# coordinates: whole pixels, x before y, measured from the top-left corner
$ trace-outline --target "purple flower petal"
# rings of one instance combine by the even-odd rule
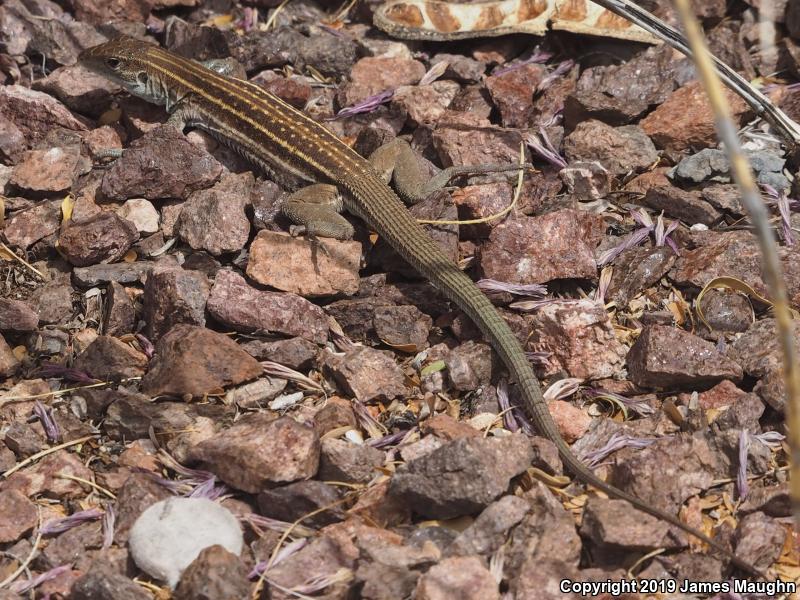
[[[505,292],[517,295],[533,297],[542,297],[547,295],[547,286],[540,284],[516,284],[498,281],[491,279],[481,279],[477,281],[478,287],[485,292]]]
[[[343,108],[330,120],[334,120],[351,116],[363,113],[371,112],[379,106],[392,98],[394,94],[394,90],[386,90],[369,97],[361,102],[349,107]]]
[[[81,511],[66,517],[49,521],[42,526],[41,531],[42,535],[50,535],[67,531],[82,524],[100,519],[104,515],[104,511],[99,508],[93,508]]]
[[[749,488],[747,478],[747,465],[749,450],[751,439],[746,429],[741,429],[739,438],[738,461],[738,465],[736,485],[738,493],[740,499],[745,499],[749,492]]]

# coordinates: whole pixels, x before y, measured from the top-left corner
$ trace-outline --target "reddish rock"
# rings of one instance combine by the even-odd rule
[[[305,239],[292,237],[287,234],[262,230],[251,244],[247,271],[247,275],[258,283],[308,297],[328,296],[338,294],[352,295],[357,291],[359,282],[358,273],[361,256],[361,243],[354,241],[342,241],[326,238],[319,241],[327,248],[323,253],[314,242]]]
[[[446,414],[438,414],[426,420],[420,424],[420,428],[423,433],[429,433],[443,440],[448,441],[468,437],[478,437],[482,435],[482,432],[463,422],[455,419]]]
[[[499,110],[503,126],[513,128],[524,128],[532,125],[531,120],[535,113],[533,102],[533,98],[538,86],[547,74],[547,70],[545,66],[538,64],[528,64],[499,74],[487,77],[485,81],[486,88],[491,95],[492,101]]]
[[[107,285],[106,300],[106,311],[103,324],[104,331],[107,335],[114,336],[119,336],[132,332],[135,325],[135,311],[133,303],[128,295],[125,288],[117,282],[112,281]]]
[[[482,560],[476,556],[446,558],[435,565],[419,578],[415,593],[415,599],[424,600],[497,600],[501,598],[497,580],[485,566]]]
[[[262,366],[228,337],[204,328],[188,325],[176,325],[156,344],[156,354],[150,365],[150,369],[141,382],[143,392],[150,395],[199,396],[218,391],[227,385],[236,385],[255,378],[262,373]]]
[[[421,62],[407,58],[393,57],[364,57],[354,64],[349,75],[349,81],[345,83],[339,88],[338,97],[340,107],[347,107],[361,102],[367,98],[386,90],[393,90],[403,85],[412,85],[418,83],[425,73],[425,67]]]
[[[38,512],[35,504],[24,495],[15,489],[0,492],[0,543],[15,542],[36,526],[38,519]]]
[[[74,582],[70,591],[70,598],[76,600],[148,600],[151,596],[145,589],[126,576],[120,573],[112,566],[101,561],[95,561],[89,570]]]
[[[711,226],[721,218],[721,214],[708,202],[704,199],[699,191],[687,191],[670,185],[668,186],[659,186],[648,189],[643,200],[643,204],[657,211],[663,211],[666,215],[679,220],[690,226],[697,223]]]
[[[490,384],[492,375],[493,360],[491,347],[487,344],[470,340],[454,348],[445,356],[444,361],[447,368],[448,377],[454,389],[465,392],[474,390]]]
[[[694,80],[676,90],[659,106],[639,123],[643,130],[648,134],[658,147],[673,152],[680,152],[691,149],[696,150],[716,145],[717,139],[714,123],[714,116],[702,86],[698,81]],[[736,126],[741,125],[749,112],[747,105],[738,95],[726,88],[725,93]]]
[[[320,453],[320,442],[313,428],[303,425],[288,417],[276,419],[264,413],[254,413],[239,420],[236,424],[194,447],[190,453],[191,458],[202,463],[223,481],[235,488],[251,493],[257,493],[272,484],[290,482],[313,477],[318,469]]]
[[[329,431],[343,427],[355,428],[357,424],[356,417],[349,401],[341,398],[334,397],[329,399],[325,405],[314,415],[314,426],[320,437]]]
[[[26,302],[5,298],[0,298],[0,331],[8,333],[24,333],[36,330],[39,322],[39,318],[36,312]]]
[[[503,182],[468,186],[456,190],[453,194],[453,199],[458,209],[459,220],[473,220],[483,218],[500,213],[504,209],[508,207],[513,197],[513,191],[510,184]],[[459,227],[460,239],[478,239],[488,237],[493,227],[500,223],[500,219],[474,225],[464,225]]]
[[[490,164],[515,165],[519,163],[520,145],[524,140],[520,131],[492,126],[484,119],[477,118],[469,113],[449,113],[440,118],[437,127],[433,132],[432,141],[443,167],[458,165],[471,165]]]
[[[260,331],[292,336],[298,336],[320,344],[324,343],[328,336],[328,317],[322,309],[301,297],[294,294],[263,291],[250,286],[242,276],[232,270],[219,270],[216,275],[207,306],[209,313],[218,321],[229,327],[245,332]]]
[[[0,132],[0,157],[4,157],[14,163],[21,159],[24,151],[36,146],[40,142],[56,127],[77,131],[87,131],[86,125],[78,119],[62,104],[50,95],[30,89],[20,85],[0,86]]]
[[[564,152],[569,161],[597,161],[613,176],[623,176],[629,173],[644,170],[658,162],[658,154],[652,142],[640,127],[632,125],[613,127],[596,120],[588,120],[578,124],[574,131],[564,138]]]
[[[655,517],[630,509],[630,504],[622,500],[593,497],[586,504],[581,525],[581,534],[592,541],[594,545],[608,552],[621,549],[645,552],[657,548],[675,548],[685,545],[674,538],[669,524]]]
[[[159,339],[178,324],[196,325],[201,327],[205,325],[205,310],[210,291],[210,285],[205,275],[197,271],[191,271],[169,265],[163,268],[155,268],[148,275],[143,294],[143,318],[146,324],[145,335],[154,341]]]
[[[191,194],[183,205],[176,227],[176,231],[180,238],[195,250],[205,250],[215,256],[225,253],[241,250],[249,240],[250,224],[245,212],[254,183],[253,177],[250,171],[239,175],[233,174],[224,175],[211,189],[197,191]]]
[[[319,348],[316,344],[300,337],[288,339],[271,341],[259,340],[250,340],[241,344],[242,348],[258,360],[271,360],[278,363],[296,370],[307,370],[315,363]]]
[[[75,15],[79,20],[98,25],[113,21],[127,21],[142,22],[146,20],[154,3],[154,0],[113,0],[106,2],[98,3],[91,0],[72,0],[72,6],[74,7]]]
[[[40,323],[47,324],[56,324],[65,322],[73,316],[72,297],[73,291],[72,287],[68,282],[62,279],[53,281],[40,288],[39,293],[35,299],[35,307],[39,317]]]
[[[177,600],[234,599],[247,597],[250,591],[251,585],[248,579],[248,570],[242,559],[219,545],[213,545],[202,550],[195,560],[184,570],[173,597]]]
[[[105,173],[99,190],[103,197],[112,200],[125,200],[129,198],[143,197],[150,200],[166,198],[186,198],[194,191],[208,187],[218,180],[222,172],[222,166],[212,156],[192,144],[176,128],[165,124],[157,127],[132,143],[121,158],[117,159]]]
[[[743,231],[723,232],[707,232],[699,237],[700,245],[695,249],[682,252],[675,266],[672,277],[677,285],[692,285],[701,289],[712,279],[722,276],[734,277],[744,281],[762,295],[768,296],[762,276],[760,255],[757,243],[751,233]],[[791,303],[795,306],[800,306],[800,263],[798,250],[794,248],[779,247],[778,252],[782,265]]]
[[[732,406],[738,400],[748,395],[747,393],[739,388],[733,383],[727,380],[723,380],[712,388],[698,395],[699,407],[706,410]]]
[[[11,173],[9,184],[32,194],[50,194],[64,191],[72,187],[75,180],[78,176],[89,171],[91,166],[88,160],[80,154],[80,147],[76,145],[65,147],[53,147],[46,149],[39,149],[26,152]]]
[[[366,445],[358,445],[346,440],[329,438],[322,441],[319,470],[319,478],[328,481],[341,481],[357,483],[366,483],[373,479],[378,472],[378,468],[384,465],[385,457],[385,452]]]
[[[373,322],[377,337],[386,344],[395,348],[400,347],[409,352],[415,352],[428,347],[428,336],[433,323],[432,319],[414,306],[382,306],[376,307]]]
[[[343,498],[339,487],[315,480],[308,480],[291,483],[262,491],[258,496],[259,514],[271,518],[287,522],[292,522],[327,506],[327,509],[303,519],[305,526],[320,528],[345,519],[347,515],[341,506],[335,505]]]
[[[777,561],[782,551],[787,534],[787,530],[778,522],[761,512],[753,512],[742,519],[737,527],[735,537],[735,551],[737,555],[759,569],[768,569]]]
[[[18,491],[28,498],[41,495],[61,500],[81,498],[85,497],[86,493],[81,484],[65,475],[78,479],[91,480],[93,476],[92,471],[84,465],[82,460],[79,456],[65,450],[61,450],[56,453],[48,455],[36,463],[10,475],[0,488],[0,490],[7,491],[13,489]]]
[[[416,127],[434,127],[451,103],[460,89],[459,85],[451,81],[436,81],[429,85],[411,86],[403,86],[397,89],[392,99],[392,106],[397,107],[407,114],[407,119],[409,124]]]
[[[7,343],[4,338],[0,335],[0,378],[4,378],[13,376],[18,371],[20,364],[11,347]],[[0,471],[4,470],[1,466]]]
[[[740,381],[743,375],[741,367],[719,352],[714,344],[678,328],[655,325],[645,328],[629,352],[627,359],[630,379],[638,386],[665,389],[672,389],[689,386],[695,388],[709,387],[725,379]]]
[[[621,125],[631,122],[654,105],[662,103],[672,92],[677,84],[675,79],[686,59],[676,61],[671,47],[663,45],[649,48],[631,59],[620,64],[591,67],[583,70],[574,92],[567,97],[564,106],[564,121],[567,128],[572,129],[579,123],[589,119],[597,119],[611,125]]]
[[[135,350],[117,338],[109,336],[98,336],[75,360],[74,367],[89,374],[93,377],[100,380],[112,380],[143,376],[147,364],[147,356]]]
[[[613,325],[608,314],[602,305],[590,300],[573,300],[546,304],[533,313],[531,321],[531,333],[528,339],[530,348],[535,351],[548,352],[547,367],[543,370],[547,377],[563,371],[570,376],[586,380],[600,379],[614,376],[623,366],[627,349],[617,340]]]
[[[574,278],[595,278],[597,274],[594,252],[605,227],[602,217],[582,211],[562,210],[536,217],[508,220],[493,229],[488,241],[480,247],[480,268],[482,277],[500,281],[523,284],[544,283],[555,279]]]
[[[58,68],[45,77],[34,82],[32,88],[54,96],[72,110],[96,118],[100,117],[110,106],[114,94],[120,91],[120,86],[106,78],[87,69],[80,65],[73,65]]]
[[[124,219],[113,212],[106,211],[79,222],[73,222],[62,228],[58,241],[58,248],[61,253],[71,264],[80,267],[101,263],[115,262],[121,259],[139,236],[134,224]]]
[[[622,252],[614,262],[614,268],[611,283],[609,287],[608,296],[616,302],[618,307],[623,308],[627,307],[630,301],[638,295],[657,283],[670,269],[674,264],[677,258],[675,252],[667,246],[659,247],[635,247]]]
[[[37,241],[57,232],[61,221],[60,201],[45,200],[36,204],[30,208],[14,212],[11,216],[6,219],[3,230],[3,234],[10,245],[25,250]]]
[[[389,399],[406,394],[405,379],[404,374],[395,361],[393,354],[366,347],[358,347],[341,356],[326,352],[324,356],[324,366],[326,370],[346,392],[362,402],[366,402],[376,398],[384,398]]]
[[[485,507],[507,489],[511,478],[525,471],[530,464],[534,452],[525,435],[515,435],[497,438],[463,438],[450,442],[431,452],[404,464],[397,469],[391,481],[390,494],[405,501],[418,514],[432,518],[445,519],[468,514]]]
[[[565,401],[559,400],[555,400],[548,403],[548,409],[559,431],[559,433],[569,444],[583,437],[590,427],[592,422],[592,418],[582,410]]]

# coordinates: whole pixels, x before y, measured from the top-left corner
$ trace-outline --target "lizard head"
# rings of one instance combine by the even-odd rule
[[[80,53],[78,60],[80,64],[86,68],[107,78],[121,86],[132,94],[153,102],[162,104],[159,92],[153,84],[147,58],[152,52],[157,51],[157,47],[147,43],[128,36],[121,36],[87,49]]]

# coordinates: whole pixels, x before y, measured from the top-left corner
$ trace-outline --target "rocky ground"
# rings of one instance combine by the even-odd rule
[[[393,41],[371,26],[369,4],[344,7],[294,0],[276,8],[244,6],[230,0],[4,1],[0,12],[0,386],[0,600],[21,597],[77,600],[286,598],[549,599],[578,597],[558,590],[560,579],[601,580],[630,577],[721,582],[734,575],[726,562],[686,536],[570,479],[550,442],[536,436],[503,369],[472,324],[356,220],[355,241],[314,243],[291,236],[278,208],[286,192],[202,133],[181,134],[164,124],[165,113],[75,65],[78,52],[119,33],[154,39],[177,53],[199,59],[233,56],[256,82],[319,120],[364,155],[402,134],[430,167],[518,162],[521,144],[534,166],[516,191],[516,176],[465,177],[411,209],[419,219],[489,218],[517,201],[509,216],[470,225],[432,227],[430,235],[489,292],[536,365],[561,432],[582,459],[610,482],[700,528],[776,578],[800,579],[800,549],[789,509],[783,429],[785,392],[758,251],[714,134],[713,119],[690,63],[671,49],[562,33],[440,44]],[[761,88],[791,116],[800,117],[799,69],[800,9],[775,2],[778,47],[762,52],[757,43],[757,9],[743,2],[696,1],[714,52]],[[739,98],[728,96],[771,212],[792,304],[800,310],[798,164]],[[187,495],[196,499],[170,516],[143,512],[157,502]],[[102,151],[123,146],[125,155],[109,165]],[[209,545],[193,562],[192,547]]]

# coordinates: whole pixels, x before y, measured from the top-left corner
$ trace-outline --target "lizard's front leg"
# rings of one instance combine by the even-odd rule
[[[296,224],[291,230],[292,234],[306,233],[310,236],[328,237],[343,240],[352,239],[354,232],[352,224],[340,214],[343,208],[343,199],[337,187],[330,184],[314,184],[303,188],[291,194],[283,204],[282,211],[288,218]]]
[[[521,168],[532,168],[531,164],[515,165],[485,165],[455,166],[446,168],[432,177],[427,176],[418,158],[405,140],[397,138],[380,147],[370,155],[369,160],[387,184],[391,183],[400,196],[407,202],[415,204],[427,198],[431,193],[447,188],[447,184],[454,178],[461,175],[517,171]]]

